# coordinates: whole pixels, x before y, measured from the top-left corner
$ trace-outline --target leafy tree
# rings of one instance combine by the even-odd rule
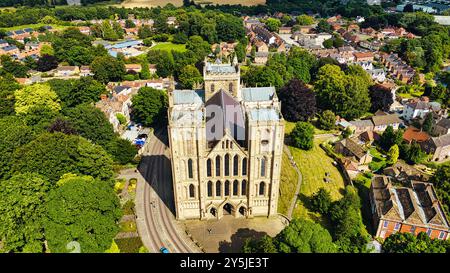
[[[14,109],[15,99],[14,92],[18,89],[20,88],[19,84],[16,82],[11,74],[5,74],[4,76],[0,76],[0,118],[6,116],[14,114]]]
[[[245,30],[241,19],[233,16],[221,15],[216,18],[216,29],[218,36],[219,40],[228,42],[233,41],[239,40],[245,36]]]
[[[283,229],[275,238],[280,253],[334,253],[337,249],[335,244],[333,243],[332,238],[328,231],[319,224],[307,220],[295,219],[290,222],[288,226]]]
[[[142,64],[142,68],[140,74],[140,78],[145,80],[146,79],[150,79],[151,77],[150,71],[149,69],[149,65],[147,61],[144,61]]]
[[[152,126],[159,123],[163,123],[166,116],[166,113],[168,101],[166,93],[163,91],[159,90],[149,87],[142,87],[134,97],[133,95],[132,102],[133,108],[132,113],[134,120],[141,123],[145,126]]]
[[[349,128],[351,127],[347,127],[346,129],[342,131],[342,137],[345,139],[349,137],[353,134],[353,131]]]
[[[344,46],[345,43],[343,39],[339,37],[335,37],[333,40],[333,45],[336,49],[337,48]]]
[[[321,213],[322,215],[326,215],[331,207],[332,201],[330,193],[325,189],[320,187],[319,191],[314,194],[311,198],[311,207],[312,207],[314,211]]]
[[[151,37],[153,34],[153,32],[151,28],[147,25],[142,25],[138,30],[138,37],[141,39],[145,39]]]
[[[370,106],[368,91],[368,87],[370,84],[367,73],[355,67],[349,69],[348,74],[345,74],[338,66],[327,64],[320,68],[317,77],[314,87],[318,104],[321,109],[328,109],[345,118],[350,119],[359,117],[366,113]]]
[[[172,53],[167,51],[159,50],[153,50],[149,51],[147,56],[149,63],[155,64],[156,66],[158,76],[163,77],[167,77],[173,75],[175,62]]]
[[[403,159],[408,163],[411,164],[417,164],[422,162],[426,158],[426,154],[418,143],[413,143],[410,145],[402,145],[403,150],[401,154]]]
[[[22,78],[27,77],[28,67],[24,65],[19,62],[12,59],[11,56],[7,55],[2,55],[0,56],[1,70],[7,73],[9,73],[15,76],[15,77]]]
[[[135,28],[136,26],[134,22],[132,20],[128,19],[125,21],[125,28]]]
[[[391,91],[391,90],[380,84],[376,84],[376,85],[371,86],[369,91],[371,102],[371,111],[374,112],[381,110],[386,112],[389,111],[390,107],[394,101],[393,102],[393,97]]]
[[[331,25],[325,20],[323,19],[321,20],[320,20],[316,28],[316,31],[319,33],[325,32],[327,33],[331,33],[332,31]]]
[[[310,82],[312,77],[311,75],[311,71],[317,64],[317,58],[307,51],[296,47],[295,47],[290,50],[286,63],[289,70],[293,72],[292,73],[293,77],[297,78],[302,81],[306,83]],[[276,58],[272,57],[271,61],[274,61]]]
[[[259,240],[255,240],[248,238],[244,243],[243,249],[243,253],[277,253],[277,249],[275,245],[274,241],[271,236],[265,235]]]
[[[80,104],[73,108],[68,109],[66,114],[67,120],[71,123],[73,127],[78,133],[80,135],[87,139],[88,139],[97,144],[103,145],[107,143],[112,140],[114,136],[114,132],[113,127],[108,120],[102,111],[95,107],[91,105],[87,104]]]
[[[449,215],[450,213],[450,165],[446,164],[442,165],[439,165],[434,175],[431,179],[431,181],[434,185],[438,195],[439,195],[440,199],[442,202],[441,203],[447,215]]]
[[[448,252],[450,245],[446,240],[432,239],[424,232],[421,232],[416,236],[410,233],[399,232],[391,235],[385,239],[382,246],[385,253],[444,253]]]
[[[379,146],[385,151],[387,151],[395,144],[399,146],[402,142],[403,138],[403,131],[401,130],[397,130],[399,131],[395,132],[392,126],[388,126],[381,136],[378,142]]]
[[[327,130],[331,130],[335,128],[336,124],[336,118],[335,114],[331,111],[329,110],[325,110],[321,115],[320,113],[318,120],[318,124],[321,129]]]
[[[315,114],[317,110],[316,105],[315,95],[313,91],[309,88],[301,81],[297,79],[292,79],[287,85],[282,88],[278,91],[278,96],[282,104],[282,112],[285,119],[289,121],[307,121],[312,118]]]
[[[312,149],[314,144],[313,140],[314,136],[314,128],[311,124],[307,122],[303,122],[299,121],[300,122],[297,122],[293,130],[290,135],[291,140],[294,146],[298,148],[300,148],[304,150],[308,150]]]
[[[0,128],[2,128],[0,131],[0,179],[10,177],[11,161],[12,155],[16,149],[32,140],[33,138],[33,133],[30,127],[26,126],[25,122],[20,118],[16,116],[7,116],[9,117],[0,118]]]
[[[120,81],[126,73],[126,71],[124,63],[110,56],[104,56],[102,57],[96,57],[93,61],[91,65],[91,69],[94,74],[94,78],[102,83],[106,83],[110,81]]]
[[[42,56],[47,55],[54,56],[55,53],[54,50],[51,45],[44,44],[44,46],[43,44],[40,50],[40,55]]]
[[[272,32],[278,32],[280,27],[282,25],[280,20],[278,19],[272,18],[268,18],[265,23],[268,30]]]
[[[399,155],[399,146],[396,144],[394,144],[389,150],[387,154],[388,158],[388,164],[395,164],[397,162]]]
[[[432,133],[433,125],[433,117],[432,113],[428,113],[426,116],[422,126],[423,131],[428,132],[426,133],[430,134]]]
[[[49,110],[53,112],[57,112],[61,110],[61,107],[59,103],[59,99],[56,93],[52,90],[48,84],[36,84],[32,85],[26,86],[14,92],[15,98],[15,112],[19,115],[25,115],[30,112],[32,108],[41,107]]]
[[[99,179],[106,180],[111,178],[112,174],[112,161],[109,155],[100,147],[81,137],[72,135],[67,135],[60,133],[43,133],[32,141],[15,150],[11,159],[12,163],[12,173],[19,172],[34,172],[42,175],[46,177],[51,181],[56,181],[65,173],[72,173],[92,176]]]
[[[197,84],[198,84],[203,82],[203,78],[202,76],[196,67],[192,65],[187,65],[189,66],[186,66],[182,69],[178,78],[179,82],[184,89],[192,89],[196,83]]]
[[[333,224],[333,230],[335,241],[341,252],[350,253],[358,253],[366,251],[366,245],[369,240],[368,234],[363,225],[360,210],[361,202],[356,190],[353,186],[347,186],[345,189],[344,197],[338,201],[334,202],[329,211],[329,215]]]
[[[53,122],[47,129],[48,132],[52,133],[59,132],[69,135],[77,134],[77,131],[74,129],[72,124],[68,120],[58,117]]]
[[[328,39],[323,42],[323,46],[328,49],[332,48],[333,46],[333,39]]]
[[[314,18],[308,15],[304,14],[297,16],[296,19],[297,24],[304,26],[311,25],[314,23]]]
[[[269,66],[251,66],[248,70],[242,77],[243,82],[248,86],[272,86],[279,87],[283,86],[284,82],[280,74],[275,71]]]
[[[189,40],[187,35],[186,34],[182,32],[180,32],[176,33],[173,37],[173,38],[172,42],[176,44],[183,44],[187,43],[188,39]]]
[[[43,242],[44,236],[42,219],[45,214],[45,207],[48,193],[52,187],[51,183],[46,179],[39,175],[31,173],[24,173],[12,176],[11,178],[0,183],[0,238],[2,238],[4,252],[30,252],[39,253],[44,251],[44,246]]]
[[[137,147],[127,140],[119,137],[115,137],[115,138],[105,145],[106,152],[107,151],[111,154],[115,162],[121,164],[126,164],[132,162],[138,151]]]
[[[86,253],[103,252],[110,247],[111,242],[119,230],[116,224],[121,215],[120,204],[119,200],[111,188],[103,183],[88,176],[77,176],[69,174],[63,177],[58,182],[58,187],[50,192],[46,206],[46,215],[44,225],[45,231],[45,235],[50,250],[54,253],[69,252],[68,245],[71,241],[79,243],[81,252]]]
[[[54,69],[58,67],[58,62],[57,58],[51,55],[44,55],[38,59],[37,64],[37,70],[43,72],[45,72]]]

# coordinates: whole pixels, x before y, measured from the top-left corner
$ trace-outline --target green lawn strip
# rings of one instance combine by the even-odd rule
[[[360,174],[352,181],[354,182],[354,186],[358,189],[358,193],[361,200],[361,213],[363,221],[363,223],[365,226],[367,231],[372,235],[374,234],[372,219],[372,215],[369,194],[371,184],[371,180],[370,178],[365,176],[365,175]]]
[[[170,51],[172,50],[181,52],[185,52],[186,50],[186,45],[184,44],[176,44],[169,42],[162,42],[158,43],[150,49],[153,50],[159,50]]]
[[[121,222],[119,225],[121,232],[135,232],[137,231],[136,222],[134,220],[130,220],[130,221]]]
[[[343,178],[340,172],[333,164],[333,159],[327,156],[324,150],[318,146],[326,140],[321,140],[315,140],[313,149],[306,151],[293,147],[289,147],[294,159],[302,174],[302,184],[299,196],[299,201],[293,215],[294,217],[305,218],[320,223],[325,227],[329,228],[330,226],[327,219],[319,214],[311,212],[308,208],[309,206],[309,200],[312,195],[317,192],[320,188],[324,188],[329,191],[333,200],[339,200],[342,196],[343,191],[345,187]],[[328,183],[324,182],[325,175],[326,171],[330,174],[329,177],[331,181]]]
[[[119,248],[121,253],[139,253],[139,249],[143,246],[143,244],[140,238],[141,237],[130,237],[132,238],[127,238],[115,239],[115,241]]]
[[[281,175],[280,184],[280,196],[278,202],[278,212],[287,215],[292,200],[294,196],[297,185],[298,179],[298,175],[297,173],[290,163],[288,156],[283,152],[282,163]]]

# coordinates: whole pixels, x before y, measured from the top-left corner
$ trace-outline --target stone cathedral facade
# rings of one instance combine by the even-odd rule
[[[177,219],[218,219],[228,214],[238,217],[271,216],[277,213],[284,132],[284,123],[279,102],[273,87],[244,88],[240,84],[240,68],[236,58],[232,63],[226,64],[205,62],[203,74],[204,83],[202,88],[191,90],[169,90],[168,127],[172,169],[174,199]]]

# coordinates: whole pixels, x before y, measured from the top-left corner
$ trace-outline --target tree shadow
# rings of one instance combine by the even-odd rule
[[[305,208],[309,210],[309,211],[313,211],[313,210],[311,203],[311,199],[313,198],[305,195],[306,194],[300,193],[298,195],[298,200],[300,200]]]
[[[219,252],[222,253],[240,253],[242,252],[242,248],[244,244],[247,239],[258,240],[259,240],[265,235],[267,235],[267,233],[258,231],[252,229],[246,228],[241,228],[237,230],[237,232],[232,235],[230,239],[232,241],[220,241],[219,244]]]
[[[175,216],[175,208],[173,194],[173,188],[171,166],[170,160],[164,155],[146,155],[141,158],[141,161],[138,167],[138,170],[150,186],[157,194],[174,216]]]

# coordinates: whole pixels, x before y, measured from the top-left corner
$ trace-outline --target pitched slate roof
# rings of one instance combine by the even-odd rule
[[[382,125],[386,125],[398,123],[402,123],[397,114],[386,114],[388,115],[384,115],[374,116],[371,118],[375,126]]]
[[[449,129],[450,127],[450,119],[441,119],[436,125],[444,128]]]
[[[207,133],[206,135],[207,141],[217,141],[222,139],[227,132],[237,141],[245,140],[245,121],[242,106],[227,92],[221,89],[210,98],[206,103],[206,127]]]
[[[252,102],[261,101],[270,101],[273,99],[275,92],[275,88],[273,87],[252,87],[250,88],[242,88],[242,96],[244,101]]]

